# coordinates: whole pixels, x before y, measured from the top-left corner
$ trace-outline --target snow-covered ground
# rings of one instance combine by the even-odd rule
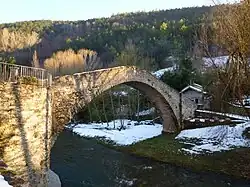
[[[149,125],[147,123],[150,121],[144,121],[146,122],[139,125],[136,125],[137,121],[123,120],[114,120],[116,121],[109,122],[109,127],[106,122],[102,124],[100,123],[84,124],[70,125],[69,128],[72,128],[72,131],[77,134],[84,137],[97,137],[102,138],[109,141],[111,140],[112,141],[118,145],[129,145],[140,141],[160,135],[162,131],[162,125],[160,124]],[[121,127],[122,122],[125,128],[125,129],[119,131],[120,127]],[[114,122],[115,124],[115,129],[114,126]]]
[[[192,154],[209,153],[234,149],[236,147],[250,147],[250,139],[243,137],[243,133],[246,128],[250,127],[250,122],[244,122],[246,123],[239,124],[235,126],[224,125],[211,127],[200,128],[188,130],[184,130],[175,138],[182,142],[189,146],[187,147],[189,148],[182,148],[183,151],[188,152]]]
[[[250,96],[244,96],[242,100],[242,103],[238,101],[229,103],[234,106],[240,108],[244,108],[242,107],[249,109],[250,109]],[[243,107],[242,105],[243,103]]]
[[[5,181],[3,176],[1,174],[0,177],[0,187],[14,187],[10,185],[9,185],[7,181]]]
[[[154,75],[158,78],[161,78],[165,72],[170,72],[175,70],[176,68],[176,66],[172,66],[172,67],[161,69],[157,71],[152,73]]]
[[[175,138],[186,145],[182,150],[183,151],[188,152],[192,154],[211,153],[219,151],[224,151],[233,149],[236,147],[250,147],[250,140],[243,136],[243,132],[248,128],[250,128],[250,122],[248,118],[242,116],[227,114],[226,116],[234,117],[240,119],[243,123],[232,126],[234,125],[221,125],[210,127],[199,128],[186,130],[181,131]],[[134,143],[160,135],[162,131],[162,125],[160,124],[149,125],[149,121],[140,122],[139,126],[136,121],[122,120],[118,119],[108,123],[102,123],[80,124],[72,124],[68,126],[73,132],[81,136],[86,137],[96,137],[101,138],[108,141],[111,141],[118,145],[130,145]],[[152,110],[148,110],[143,113],[147,114]],[[122,125],[123,122],[124,129],[120,130]],[[200,122],[204,122],[205,120],[201,118]],[[208,112],[215,113],[210,111]]]
[[[219,67],[223,67],[226,63],[229,57],[230,56],[220,56],[216,57],[210,58],[205,57],[203,58],[204,64],[206,67],[211,67],[215,65],[215,66]]]

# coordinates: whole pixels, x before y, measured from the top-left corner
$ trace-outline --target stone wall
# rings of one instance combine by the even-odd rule
[[[36,86],[37,85],[30,85],[11,83],[0,83],[0,158],[2,158],[8,166],[8,168],[14,171],[24,182],[23,186],[46,186],[46,178],[47,180],[46,172],[49,167],[48,160],[50,154],[51,124],[51,94],[49,89]]]

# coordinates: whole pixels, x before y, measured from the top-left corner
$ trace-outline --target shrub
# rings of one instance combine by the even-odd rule
[[[38,79],[35,77],[30,77],[26,76],[28,77],[21,77],[20,82],[24,84],[38,84]]]

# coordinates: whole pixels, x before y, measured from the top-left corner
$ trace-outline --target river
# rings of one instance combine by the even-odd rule
[[[124,187],[128,186],[149,187],[224,187],[228,186],[232,187],[249,187],[249,181],[239,180],[223,175],[220,175],[208,172],[197,173],[190,170],[159,162],[150,159],[140,158],[111,149],[98,143],[94,139],[89,140],[76,135],[66,129],[59,136],[51,152],[51,169],[59,175],[62,183],[62,187]]]

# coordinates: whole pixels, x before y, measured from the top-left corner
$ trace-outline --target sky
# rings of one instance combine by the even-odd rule
[[[19,21],[38,20],[44,19],[55,20],[68,20],[72,21],[79,20],[84,20],[92,18],[108,17],[114,14],[125,12],[140,11],[146,11],[164,9],[169,9],[176,8],[197,6],[208,5],[212,5],[214,4],[212,0],[0,0],[1,5],[0,18],[0,23],[6,23]],[[223,3],[232,0],[219,0]]]

